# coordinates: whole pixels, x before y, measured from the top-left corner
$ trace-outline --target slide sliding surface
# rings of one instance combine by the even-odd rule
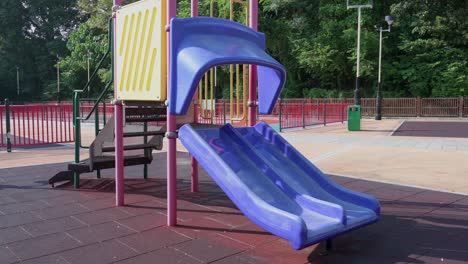
[[[293,248],[300,249],[368,224],[375,222],[378,218],[380,208],[377,200],[370,196],[348,190],[336,184],[305,158],[270,127],[264,123],[260,123],[254,127],[246,128],[235,128],[228,124],[219,129],[205,129],[195,130],[189,125],[183,126],[179,132],[179,137],[183,144],[207,172],[243,213],[255,223],[271,233],[289,241]]]

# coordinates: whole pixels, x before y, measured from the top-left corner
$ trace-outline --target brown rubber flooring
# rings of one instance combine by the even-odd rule
[[[425,137],[438,137],[461,138],[468,138],[468,122],[437,122],[415,121],[405,121],[393,134],[393,136],[402,136]]]
[[[240,212],[208,176],[200,169],[200,193],[191,193],[189,180],[190,162],[187,153],[179,153],[178,164],[179,179],[178,184],[178,227],[166,227],[165,153],[157,153],[150,167],[151,178],[146,181],[142,179],[142,167],[126,168],[126,206],[114,208],[114,195],[113,170],[102,171],[103,179],[97,179],[91,174],[82,177],[80,190],[73,190],[71,183],[52,190],[47,184],[47,179],[67,166],[63,163],[0,169],[0,264],[15,263],[162,263],[286,263],[468,263],[468,196],[419,189],[335,176],[329,176],[336,182],[348,188],[373,195],[380,199],[382,207],[381,219],[377,223],[336,238],[333,251],[327,255],[323,255],[324,245],[316,245],[300,251],[293,250],[287,242],[264,231],[256,226]]]

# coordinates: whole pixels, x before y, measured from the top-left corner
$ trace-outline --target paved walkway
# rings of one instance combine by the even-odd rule
[[[317,245],[301,251],[293,251],[288,244],[253,225],[230,201],[205,173],[201,172],[201,192],[193,195],[189,190],[190,161],[187,153],[181,152],[178,161],[179,183],[179,227],[165,228],[165,163],[165,152],[157,152],[150,168],[150,181],[141,180],[142,167],[126,168],[127,207],[114,208],[113,170],[103,171],[104,179],[98,180],[89,175],[82,180],[83,188],[79,191],[73,191],[70,184],[57,189],[50,189],[46,181],[57,172],[66,168],[66,163],[74,158],[72,145],[37,149],[17,149],[12,153],[0,152],[0,263],[119,263],[365,263],[468,263],[468,196],[462,195],[468,193],[468,139],[394,137],[388,136],[401,125],[401,120],[386,120],[379,122],[364,119],[362,132],[347,132],[344,125],[332,125],[320,128],[288,132],[281,134],[320,168],[331,175],[332,179],[346,187],[376,196],[382,202],[382,217],[378,223],[337,238],[334,252],[327,256],[320,256],[324,245]],[[428,189],[456,192],[460,194],[434,191]],[[401,185],[419,186],[423,188],[406,187]],[[92,137],[85,134],[84,138],[89,141]],[[86,149],[81,154],[86,158]],[[180,144],[177,149],[184,151]]]
[[[431,191],[335,176],[330,177],[345,187],[375,195],[382,203],[382,215],[380,221],[375,224],[339,237],[334,240],[334,251],[328,255],[322,255],[324,245],[316,245],[300,251],[293,250],[286,241],[273,236],[257,227],[242,214],[204,172],[200,173],[201,184],[199,193],[190,193],[189,185],[190,160],[187,153],[179,153],[178,165],[179,177],[178,186],[179,226],[172,228],[166,227],[165,153],[156,153],[150,168],[151,180],[143,181],[141,167],[126,168],[126,207],[113,207],[114,201],[113,169],[103,171],[104,179],[95,179],[93,175],[85,175],[82,179],[82,189],[75,191],[70,184],[52,190],[45,181],[52,175],[65,167],[64,163],[35,166],[19,166],[7,169],[0,169],[0,264],[17,263],[118,263],[122,264],[137,263],[234,263],[238,264],[267,263],[291,264],[317,263],[468,263],[468,196]]]
[[[327,127],[293,131],[282,134],[287,140],[324,171],[331,174],[348,176],[426,188],[468,194],[468,153],[468,139],[464,138],[394,137],[389,136],[401,125],[402,120],[383,120],[379,122],[372,120],[363,120],[362,125],[363,131],[355,132],[348,132],[345,125],[332,125]]]

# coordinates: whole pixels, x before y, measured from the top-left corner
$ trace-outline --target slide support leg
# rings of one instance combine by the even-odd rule
[[[124,168],[123,145],[123,106],[121,102],[115,102],[114,106],[115,126],[115,171],[116,193],[116,206],[124,206]]]
[[[196,159],[192,156],[191,157],[191,166],[192,164],[191,171],[191,191],[194,193],[198,192],[198,163]]]

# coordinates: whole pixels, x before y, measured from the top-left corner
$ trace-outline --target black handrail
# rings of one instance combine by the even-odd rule
[[[90,77],[85,86],[82,90],[74,90],[74,109],[74,116],[73,123],[75,127],[75,161],[79,159],[79,151],[77,155],[76,149],[83,148],[90,148],[81,145],[81,127],[79,123],[83,120],[88,120],[94,112],[95,114],[95,124],[96,136],[99,131],[99,120],[98,122],[99,114],[98,107],[101,102],[105,105],[105,100],[103,100],[109,91],[114,79],[113,64],[113,58],[111,55],[111,79],[97,98],[85,98],[89,100],[95,101],[93,106],[89,113],[84,117],[80,116],[79,106],[81,101],[79,97],[79,94],[87,90],[89,92],[90,87],[90,83],[97,77],[97,73],[104,63],[106,59],[113,51],[113,18],[110,18],[108,23],[109,27],[108,32],[108,46],[107,50]]]
[[[99,70],[102,66],[104,62],[110,53],[112,49],[112,28],[113,20],[114,19],[110,18],[108,24],[109,29],[108,36],[108,47],[104,55],[101,59],[87,82],[84,87],[81,91],[89,90],[90,88],[90,84],[94,79],[96,77]]]
[[[106,52],[98,64],[98,65],[82,90],[75,90],[74,93],[77,94],[82,93],[86,90],[90,91],[89,90],[90,84],[96,77],[99,70],[102,66],[105,60],[112,51],[113,47],[112,48],[113,36],[112,32],[113,30],[113,20],[114,19],[110,18],[108,24],[109,24],[108,37],[108,48]],[[113,83],[114,75],[112,62],[111,64],[111,79],[106,85],[104,89],[101,93],[98,98],[94,99],[95,98],[86,98],[89,99],[93,99],[95,102],[92,108],[88,114],[84,117],[75,117],[79,120],[88,120],[96,109],[98,108],[99,103],[101,103],[104,97],[107,93],[110,87]]]

